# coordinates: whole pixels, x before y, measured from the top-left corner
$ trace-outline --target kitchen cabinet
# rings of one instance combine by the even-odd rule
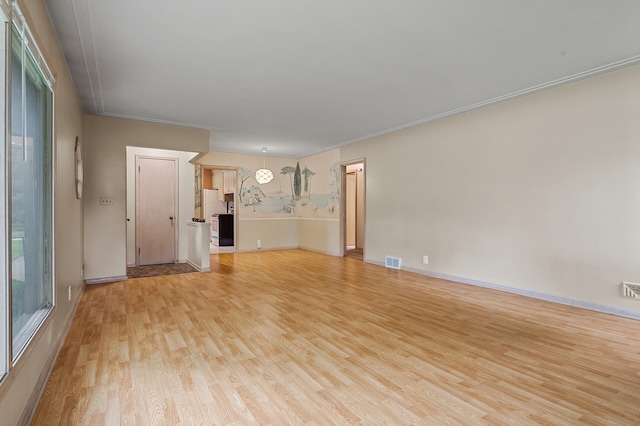
[[[214,189],[214,185],[212,175],[212,169],[203,168],[202,171],[202,178],[203,184],[202,188],[205,189]]]
[[[223,193],[226,194],[233,194],[235,191],[235,171],[231,170],[227,170],[223,172]]]
[[[223,170],[213,170],[212,173],[212,183],[213,187],[212,189],[220,190],[220,192],[223,188],[224,182]]]
[[[221,201],[230,201],[230,197],[234,194],[235,190],[235,170],[213,170],[213,189],[218,189],[218,199]]]
[[[221,170],[213,170],[212,177],[213,185],[213,189],[217,189],[218,199],[220,201],[224,201],[224,172]]]

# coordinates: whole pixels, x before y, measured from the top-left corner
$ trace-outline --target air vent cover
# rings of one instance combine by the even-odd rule
[[[623,293],[624,297],[640,300],[640,284],[632,283],[628,282],[624,282],[622,283],[623,287]]]
[[[398,258],[387,256],[385,258],[385,267],[396,269],[401,269],[401,258]]]

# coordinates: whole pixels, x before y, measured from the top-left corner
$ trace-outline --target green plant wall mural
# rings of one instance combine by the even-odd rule
[[[334,219],[338,219],[339,187],[339,165],[337,149],[336,152],[325,153],[282,166],[274,170],[274,179],[270,183],[261,185],[257,183],[254,175],[255,171],[245,167],[238,167],[238,200],[239,204],[236,208],[240,215],[245,218],[263,218],[267,217],[296,218],[304,217]]]

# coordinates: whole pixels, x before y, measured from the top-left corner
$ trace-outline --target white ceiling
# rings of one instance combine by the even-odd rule
[[[212,129],[214,150],[260,154],[260,146],[268,146],[270,156],[302,157],[503,98],[640,62],[640,0],[383,0],[45,0],[81,99],[88,113]]]

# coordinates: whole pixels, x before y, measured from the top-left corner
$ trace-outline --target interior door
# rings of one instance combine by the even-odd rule
[[[136,239],[137,265],[145,265],[171,263],[176,262],[177,220],[177,177],[178,163],[176,158],[145,157],[137,155],[136,194]]]
[[[356,247],[356,189],[357,191],[356,182],[356,176],[355,172],[346,173],[346,243],[347,247]]]

